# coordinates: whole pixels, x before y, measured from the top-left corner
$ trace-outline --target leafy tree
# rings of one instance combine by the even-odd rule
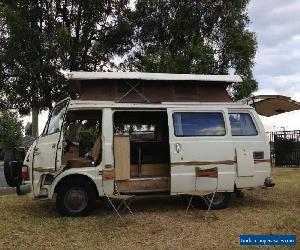
[[[5,148],[5,149],[9,148],[13,148],[21,146],[22,142],[22,139],[23,127],[22,123],[18,118],[17,114],[12,112],[6,111],[1,111],[0,114],[0,148]]]
[[[257,47],[255,34],[248,30],[249,19],[247,12],[247,7],[249,0],[228,1],[224,0],[214,1],[208,0],[196,1],[198,0],[176,1],[168,0],[164,1],[156,0],[137,0],[135,8],[131,16],[135,32],[133,39],[135,46],[124,65],[132,70],[155,72],[185,73],[208,74],[226,74],[233,72],[242,76],[244,81],[243,85],[235,85],[231,90],[233,96],[237,99],[249,96],[257,87],[257,82],[253,79],[252,70]]]
[[[90,0],[61,0],[56,2],[55,6],[57,25],[57,30],[59,50],[60,57],[63,64],[61,68],[72,71],[82,70],[86,71],[109,70],[114,67],[113,58],[117,55],[121,55],[130,48],[131,43],[130,36],[132,29],[127,17],[127,13],[129,13],[128,4],[128,0],[116,1]]]
[[[38,134],[38,114],[40,110],[52,108],[52,102],[61,99],[67,95],[65,78],[60,71],[60,62],[57,53],[57,49],[55,41],[55,20],[50,16],[46,10],[49,3],[45,1],[35,1],[25,0],[15,1],[9,0],[4,2],[0,9],[1,27],[1,37],[0,35],[1,51],[0,57],[1,65],[0,80],[2,80],[2,95],[4,95],[3,102],[11,108],[18,109],[21,114],[28,114],[32,110],[32,135],[36,137]]]
[[[38,123],[38,114],[41,110],[50,109],[53,102],[60,100],[69,95],[66,79],[62,71],[87,70],[107,70],[113,56],[124,51],[129,42],[126,35],[131,32],[128,22],[122,18],[123,14],[127,9],[127,1],[79,0],[51,0],[47,1],[37,0],[3,0],[0,6],[0,85],[0,94],[2,98],[0,106],[4,107],[8,105],[12,108],[18,109],[21,114],[27,114],[32,111],[32,135],[37,137]]]

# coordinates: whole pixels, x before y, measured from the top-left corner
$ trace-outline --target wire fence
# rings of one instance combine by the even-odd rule
[[[300,167],[300,130],[294,130],[292,131],[284,131],[268,132],[267,134],[269,138],[271,151],[271,156],[272,164],[278,167]]]

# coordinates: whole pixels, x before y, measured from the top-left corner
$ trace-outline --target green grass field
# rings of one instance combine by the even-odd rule
[[[13,195],[0,197],[0,249],[185,249],[232,249],[239,248],[239,234],[298,234],[298,248],[299,246],[300,224],[300,169],[273,169],[273,178],[276,184],[275,188],[246,191],[244,199],[233,196],[230,204],[227,209],[215,211],[219,220],[204,222],[200,219],[205,210],[190,210],[189,215],[185,214],[186,204],[183,199],[171,197],[142,197],[132,203],[131,206],[135,214],[134,218],[127,214],[123,215],[128,222],[126,227],[122,226],[117,217],[112,215],[112,211],[104,206],[104,202],[98,202],[93,214],[84,218],[74,218],[60,217],[56,211],[54,201],[34,201],[24,196],[20,197]]]

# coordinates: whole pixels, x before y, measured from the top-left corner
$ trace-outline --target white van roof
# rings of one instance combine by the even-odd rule
[[[150,81],[206,81],[219,82],[238,83],[242,82],[242,78],[237,75],[209,75],[187,74],[179,74],[157,73],[133,72],[69,72],[69,80],[72,81],[90,80],[111,79],[130,79]]]
[[[119,103],[112,101],[104,101],[82,100],[70,100],[70,109],[92,109],[106,108],[129,109],[155,109],[178,108],[182,108],[186,110],[192,110],[199,107],[203,108],[203,107],[214,110],[217,109],[229,108],[236,109],[246,109],[250,110],[254,109],[253,107],[248,105],[239,103],[231,102],[173,102],[151,103]]]

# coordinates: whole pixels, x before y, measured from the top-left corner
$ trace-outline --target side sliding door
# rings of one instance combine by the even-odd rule
[[[171,174],[171,193],[174,194],[189,192],[194,190],[195,178],[195,167],[199,166],[202,168],[218,167],[219,173],[219,180],[218,187],[219,191],[233,191],[234,187],[235,169],[235,152],[231,138],[228,132],[228,115],[226,109],[205,107],[199,108],[191,108],[187,109],[177,108],[172,108],[168,109],[169,136],[170,144]],[[202,190],[209,190],[214,184],[210,179],[197,184],[197,189]]]

